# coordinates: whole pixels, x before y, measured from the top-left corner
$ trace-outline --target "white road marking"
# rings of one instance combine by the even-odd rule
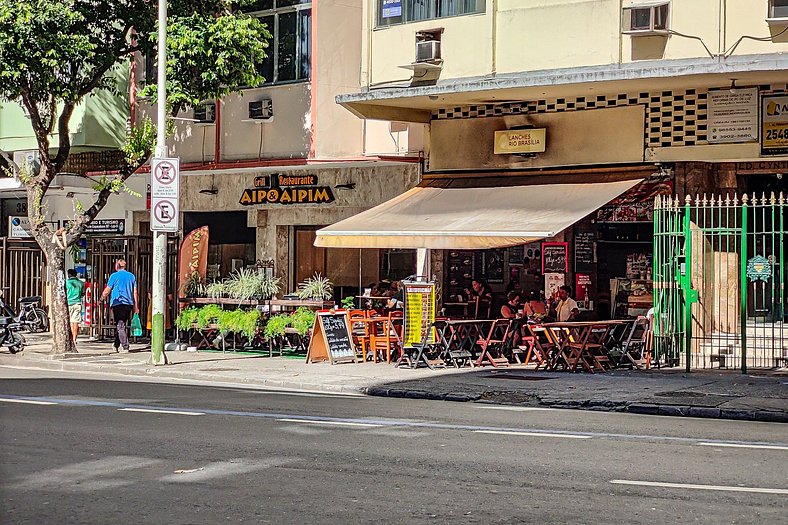
[[[702,442],[697,445],[704,446],[718,447],[739,448],[759,449],[780,450],[788,450],[788,446],[769,445],[751,444],[725,443]]]
[[[203,412],[185,411],[158,409],[127,408],[121,408],[117,410],[120,411],[138,412],[147,413],[170,414],[178,415],[182,415],[195,416],[206,415]]]
[[[474,430],[474,432],[478,433],[502,435],[512,435],[536,437],[553,437],[558,438],[581,439],[589,439],[593,436],[586,435],[566,434],[555,433],[533,432],[507,431],[481,430]]]
[[[279,418],[275,420],[281,422],[315,424],[328,425],[341,426],[362,427],[371,428],[384,426],[379,424],[336,421],[313,420],[303,419]]]
[[[531,407],[509,406],[482,405],[481,405],[473,405],[487,410],[521,411],[525,412],[528,411],[553,411],[558,409],[543,407]]]
[[[140,469],[159,464],[161,460],[150,458],[134,456],[111,456],[102,459],[71,464],[66,466],[42,471],[24,476],[16,486],[26,489],[42,489],[69,492],[91,492],[97,490],[106,490],[130,484],[134,481],[118,479],[117,477],[121,471]]]
[[[160,481],[175,483],[195,483],[217,478],[227,477],[249,473],[269,468],[283,465],[290,462],[283,458],[275,458],[268,460],[262,461],[240,458],[225,461],[210,463],[202,467],[190,469],[180,469],[169,475],[160,478]]]
[[[671,483],[647,481],[625,480],[610,480],[611,484],[643,486],[651,488],[655,487],[676,488],[705,490],[718,491],[744,492],[774,494],[788,494],[788,489],[761,488],[757,487],[728,486],[708,485]]]
[[[27,404],[40,405],[55,405],[58,403],[53,402],[41,401],[21,399],[5,398],[0,398],[0,402],[15,403]]]

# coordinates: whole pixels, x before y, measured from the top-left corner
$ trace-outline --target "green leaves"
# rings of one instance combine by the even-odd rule
[[[257,70],[257,65],[265,59],[270,33],[258,19],[240,14],[206,17],[196,13],[188,16],[173,16],[168,20],[167,63],[167,102],[175,105],[192,107],[205,100],[219,98],[238,91],[243,87],[256,87],[266,81]],[[156,98],[156,85],[148,85],[143,91],[144,95]],[[156,39],[157,34],[151,34],[151,38]]]

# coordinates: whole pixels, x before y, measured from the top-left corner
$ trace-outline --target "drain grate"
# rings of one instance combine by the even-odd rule
[[[540,381],[554,379],[554,377],[550,377],[529,375],[514,374],[500,373],[492,373],[481,377],[487,378],[500,379],[506,379],[528,381]]]
[[[656,393],[654,395],[658,397],[673,397],[692,398],[696,398],[705,397],[709,394],[699,392],[687,391],[672,391],[668,392],[664,392]]]

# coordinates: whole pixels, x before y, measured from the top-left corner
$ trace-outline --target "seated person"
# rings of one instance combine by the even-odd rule
[[[502,318],[512,320],[510,331],[513,333],[513,344],[517,347],[520,343],[522,334],[521,333],[523,321],[522,316],[519,311],[520,307],[520,296],[518,292],[512,291],[507,296],[507,301],[501,308],[500,313]]]
[[[404,306],[404,291],[402,285],[400,281],[394,281],[391,285],[388,296],[389,300],[387,301],[386,308],[391,309],[402,309]]]
[[[533,290],[529,294],[528,300],[524,305],[524,312],[530,317],[537,319],[541,319],[547,316],[548,311],[545,303],[541,301],[539,293]]]
[[[466,288],[465,291],[469,298],[469,301],[474,301],[478,298],[489,301],[493,300],[492,299],[492,293],[490,287],[485,283],[483,281],[474,279],[471,285],[471,289]]]
[[[557,301],[554,297],[551,309],[551,313],[558,322],[564,322],[575,321],[580,314],[580,313],[577,303],[571,297],[571,288],[566,285],[559,287]]]

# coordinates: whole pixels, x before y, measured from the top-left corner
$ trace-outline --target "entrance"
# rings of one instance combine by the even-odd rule
[[[127,269],[136,276],[139,298],[140,315],[144,328],[150,300],[149,294],[152,290],[152,265],[153,243],[151,237],[95,237],[90,239],[89,264],[92,272],[89,278],[92,287],[93,311],[90,330],[91,336],[98,339],[113,338],[115,328],[112,323],[110,307],[97,300],[104,288],[109,277],[114,271],[115,262],[120,258],[127,260]],[[177,269],[178,239],[168,237],[167,252],[167,267],[169,271],[166,277],[169,314],[173,320],[176,316],[175,286]]]
[[[12,240],[5,238],[0,238],[0,287],[4,294],[4,301],[15,310],[18,308],[18,300],[23,297],[41,295],[44,307],[46,302],[46,271],[45,258],[42,251],[34,240]]]
[[[785,244],[788,239],[788,202],[783,198],[762,195],[741,197],[713,196],[680,203],[678,198],[658,198],[654,216],[654,308],[655,351],[670,362],[683,363],[686,368],[709,368],[713,366],[740,366],[744,372],[749,367],[778,367],[788,360],[788,320],[786,316],[786,287]]]

